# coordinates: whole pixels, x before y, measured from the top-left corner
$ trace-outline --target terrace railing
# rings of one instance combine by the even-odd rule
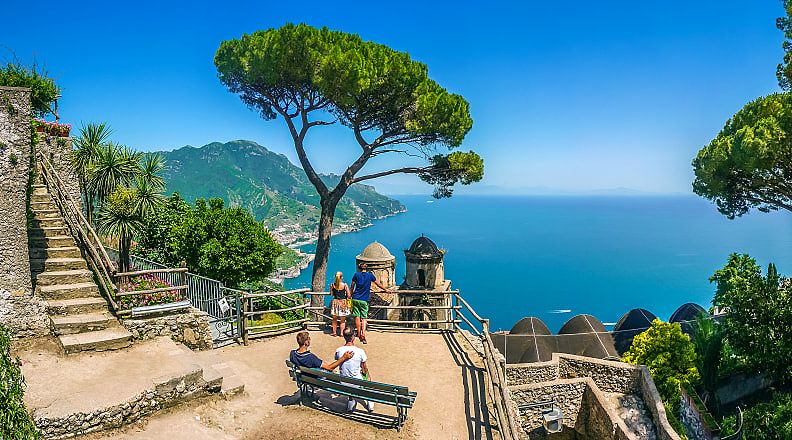
[[[520,425],[519,418],[508,388],[506,378],[506,364],[504,356],[499,356],[490,335],[490,320],[481,317],[461,295],[458,291],[399,290],[391,292],[397,295],[409,295],[426,294],[434,296],[440,295],[449,297],[450,301],[445,301],[445,305],[371,305],[371,310],[390,310],[419,311],[429,311],[444,312],[445,319],[414,320],[394,319],[369,319],[370,327],[385,330],[405,330],[422,332],[455,331],[463,335],[473,347],[482,347],[486,373],[487,390],[489,398],[493,405],[494,413],[503,440],[518,440],[527,438]],[[326,324],[331,317],[327,315],[327,308],[323,306],[310,306],[312,296],[328,297],[330,292],[311,292],[306,289],[280,293],[299,294],[303,297],[300,309],[304,317],[289,323],[298,327],[300,323],[304,325],[317,325]],[[292,310],[298,307],[290,307],[281,310]],[[323,320],[315,320],[317,315]]]
[[[83,251],[89,266],[97,277],[99,287],[109,302],[114,312],[120,316],[127,316],[133,314],[134,308],[126,298],[138,297],[166,292],[183,292],[187,294],[188,286],[182,282],[171,283],[171,286],[128,291],[120,287],[129,285],[130,280],[148,275],[164,277],[173,276],[167,274],[179,274],[180,280],[184,280],[183,276],[187,268],[154,268],[118,273],[116,264],[111,259],[99,236],[83,214],[80,206],[66,189],[65,185],[50,161],[40,150],[37,154],[42,179],[63,217],[64,221],[72,236]]]

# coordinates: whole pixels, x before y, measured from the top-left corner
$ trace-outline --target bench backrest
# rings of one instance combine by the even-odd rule
[[[407,387],[346,377],[324,370],[297,366],[287,360],[286,363],[289,368],[289,373],[292,379],[320,388],[377,402],[406,407],[412,407],[417,393],[409,391]]]

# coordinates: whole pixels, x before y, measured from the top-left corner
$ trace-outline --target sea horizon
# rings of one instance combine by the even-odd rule
[[[786,212],[752,213],[730,220],[720,214],[712,203],[694,195],[685,194],[601,195],[488,195],[462,194],[448,199],[437,200],[425,195],[394,196],[407,207],[407,212],[375,221],[371,227],[332,237],[328,273],[343,270],[348,281],[354,271],[355,256],[373,240],[384,244],[396,258],[396,280],[404,278],[404,250],[423,233],[447,251],[445,258],[445,275],[482,316],[490,318],[493,330],[507,330],[523,317],[534,316],[542,319],[554,333],[569,319],[578,314],[592,314],[609,327],[632,308],[645,308],[665,321],[682,304],[692,302],[709,309],[715,288],[707,279],[725,264],[730,252],[749,253],[763,268],[770,262],[776,263],[781,274],[792,275],[792,214]],[[287,288],[305,287],[310,284],[312,264],[296,278],[285,281]],[[301,248],[311,253],[313,245],[306,245]]]

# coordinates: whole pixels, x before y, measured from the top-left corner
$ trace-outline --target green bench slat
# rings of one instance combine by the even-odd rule
[[[398,401],[395,400],[397,396],[377,391],[363,389],[344,385],[340,383],[328,381],[314,377],[304,376],[300,378],[303,383],[332,392],[379,403],[410,408],[413,406],[413,399],[405,396],[398,396]]]
[[[411,408],[418,393],[409,391],[407,387],[341,376],[337,374],[323,370],[297,366],[301,382],[341,394],[382,403]],[[289,368],[289,374],[291,378],[296,380],[294,370],[294,364],[287,360],[286,363]],[[394,393],[400,398],[396,403]]]

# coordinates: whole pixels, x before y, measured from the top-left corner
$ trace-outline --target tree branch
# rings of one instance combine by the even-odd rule
[[[357,183],[363,181],[400,173],[405,174],[418,174],[432,170],[434,166],[429,166],[427,167],[406,167],[372,174],[361,176],[353,179],[353,183]]]
[[[308,129],[304,122],[299,133],[297,130],[292,119],[285,110],[274,104],[276,111],[282,115],[286,121],[293,138],[296,151],[301,164],[309,180],[315,187],[321,198],[328,197],[329,191],[327,187],[316,172],[309,160],[303,144],[303,140]],[[301,111],[303,121],[307,121],[307,115]],[[302,104],[298,104],[298,110],[302,108]]]

